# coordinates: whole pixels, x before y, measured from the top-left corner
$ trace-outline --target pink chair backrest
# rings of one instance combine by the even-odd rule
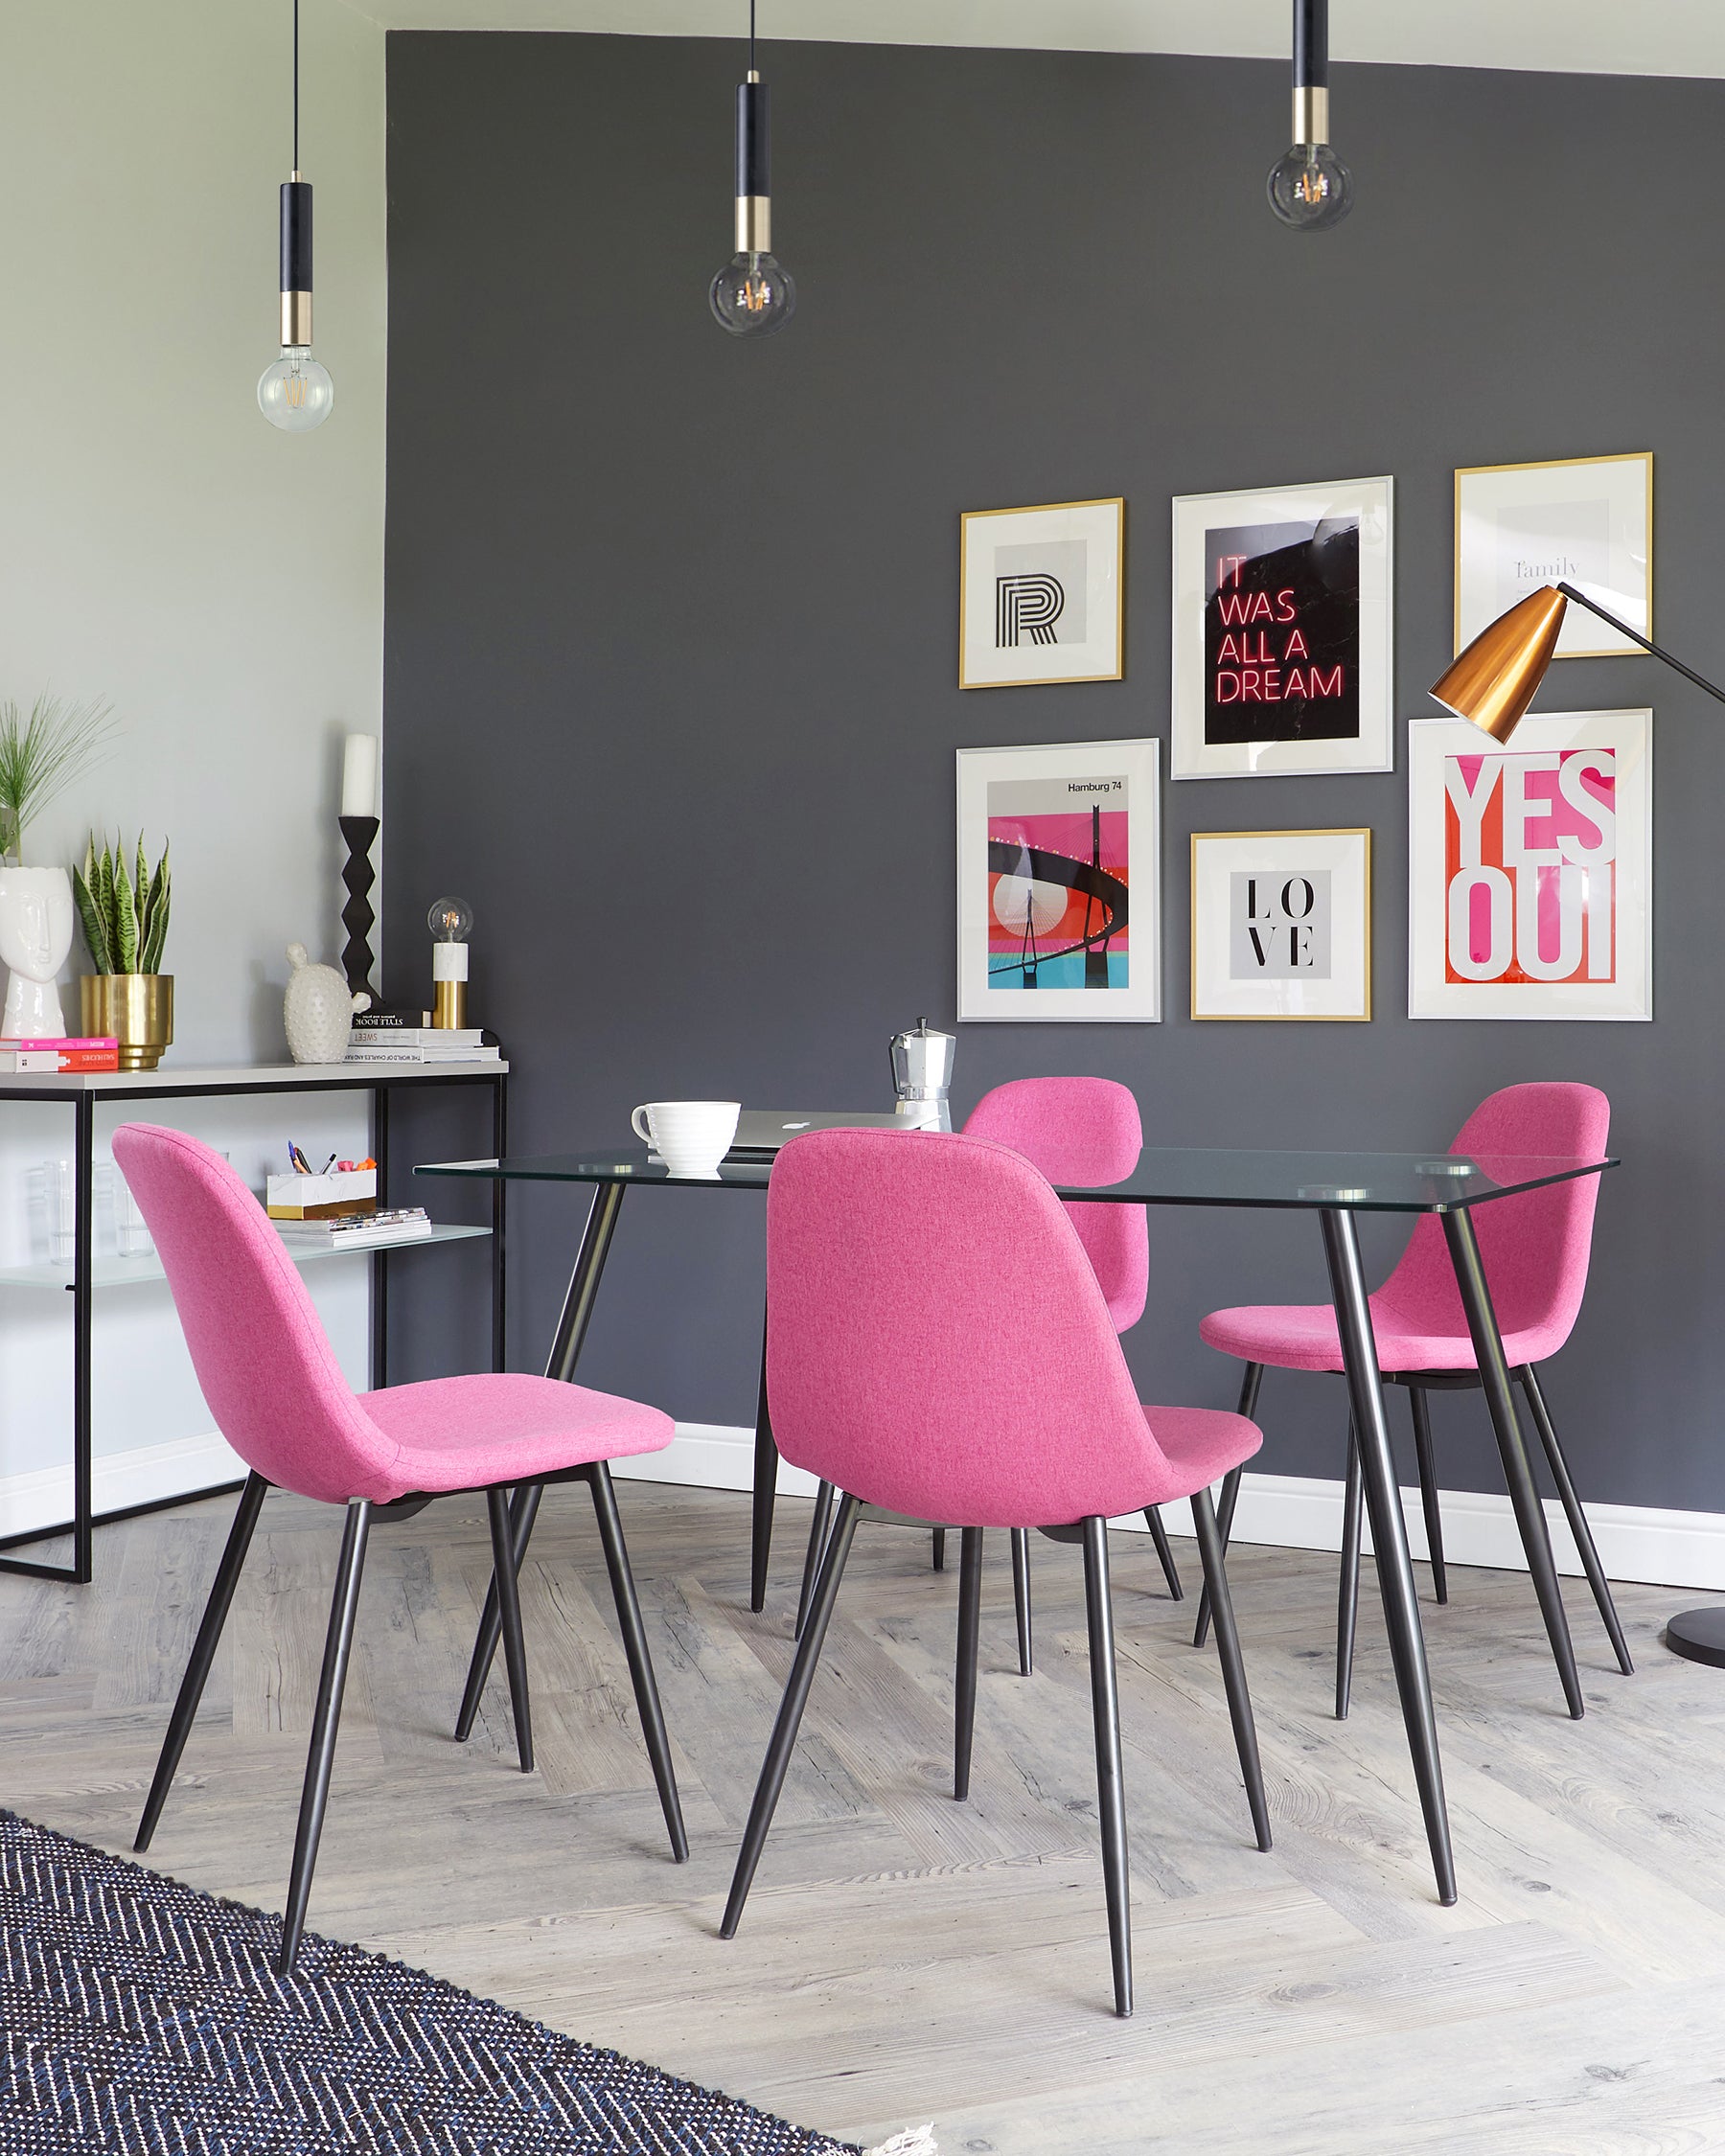
[[[958,1525],[1040,1526],[1131,1510],[1172,1494],[1173,1476],[1146,1423],[1093,1272],[1066,1214],[1044,1178],[1014,1150],[961,1135],[835,1130],[795,1138],[779,1153],[768,1192],[768,1385],[775,1434],[782,1456],[853,1494],[915,1517]]]
[[[1585,1290],[1599,1177],[1590,1176],[1476,1206],[1473,1220],[1499,1325],[1504,1333],[1541,1329],[1552,1335],[1543,1353],[1555,1352],[1575,1323]],[[1607,1096],[1589,1085],[1543,1081],[1506,1088],[1487,1097],[1470,1116],[1450,1150],[1478,1159],[1489,1174],[1493,1156],[1600,1158],[1607,1146],[1610,1112]],[[1420,1218],[1404,1254],[1376,1298],[1426,1333],[1466,1335],[1467,1327],[1440,1223],[1434,1215]]]
[[[327,1502],[397,1494],[389,1473],[400,1449],[365,1413],[344,1377],[302,1280],[258,1201],[228,1163],[209,1146],[176,1130],[129,1123],[114,1133],[113,1154],[145,1218],[167,1275],[201,1388],[221,1434],[242,1458],[274,1484]]]
[[[1023,1154],[1051,1183],[1101,1186],[1121,1181],[1136,1166],[1143,1144],[1138,1106],[1129,1088],[1117,1082],[1092,1077],[1046,1077],[1008,1082],[984,1094],[964,1125],[965,1135],[994,1140]],[[1066,1206],[1094,1271],[1117,1333],[1138,1322],[1146,1305],[1149,1273],[1149,1242],[1146,1210],[1141,1205],[1079,1203]]]

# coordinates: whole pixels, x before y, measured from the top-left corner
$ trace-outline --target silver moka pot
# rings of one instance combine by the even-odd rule
[[[920,1017],[917,1028],[893,1035],[889,1048],[897,1114],[917,1128],[949,1132],[953,1128],[949,1097],[956,1044],[954,1036],[929,1028],[926,1019]]]

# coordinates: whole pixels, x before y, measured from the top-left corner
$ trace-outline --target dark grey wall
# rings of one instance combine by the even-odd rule
[[[1725,84],[1378,68],[1337,70],[1336,134],[1359,180],[1353,218],[1329,237],[1289,235],[1267,213],[1262,174],[1285,142],[1286,70],[1258,63],[815,45],[771,47],[779,248],[800,283],[798,318],[758,348],[728,341],[706,316],[704,284],[728,249],[732,47],[670,39],[396,34],[389,37],[390,350],[385,909],[394,990],[424,994],[424,906],[451,886],[475,904],[474,1002],[517,1060],[515,1149],[625,1140],[631,1105],[659,1095],[737,1095],[757,1104],[884,1105],[890,1031],[954,1010],[954,746],[1167,733],[1169,495],[1388,470],[1397,485],[1397,666],[1404,717],[1449,654],[1453,466],[1651,447],[1658,461],[1657,615],[1663,635],[1704,669],[1725,670],[1717,554],[1725,316],[1713,216]],[[1166,1022],[1141,1027],[966,1026],[957,1051],[957,1107],[1007,1076],[1093,1070],[1132,1084],[1155,1139],[1176,1143],[1440,1146],[1484,1090],[1532,1076],[1588,1079],[1611,1094],[1624,1167],[1606,1181],[1588,1307],[1550,1386],[1588,1495],[1725,1510],[1723,1217],[1714,1106],[1721,1058],[1716,836],[1725,740],[1716,706],[1644,660],[1563,664],[1544,706],[1650,703],[1657,709],[1655,1024],[1407,1023],[1405,1012],[1405,775],[1188,783],[1165,791]],[[1375,830],[1375,1021],[1368,1027],[1188,1023],[1186,834],[1192,829],[1337,823]],[[644,1193],[626,1210],[586,1373],[695,1420],[751,1420],[760,1307],[760,1204],[746,1195]],[[1120,493],[1129,502],[1127,678],[1118,684],[960,693],[954,686],[958,512]],[[1148,1396],[1230,1401],[1233,1377],[1193,1330],[1213,1304],[1323,1294],[1315,1225],[1263,1215],[1154,1215],[1153,1310],[1128,1345]],[[540,1190],[518,1202],[513,1361],[530,1368],[549,1337],[583,1200]],[[397,1299],[402,1348],[422,1374],[480,1360],[484,1312],[449,1265]],[[1285,1378],[1265,1391],[1269,1471],[1340,1473],[1340,1398],[1329,1382]],[[1500,1486],[1478,1402],[1440,1402],[1447,1483]],[[477,1148],[448,1125],[401,1142]]]

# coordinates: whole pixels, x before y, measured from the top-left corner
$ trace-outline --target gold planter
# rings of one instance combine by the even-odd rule
[[[86,1037],[113,1036],[119,1042],[119,1068],[130,1072],[153,1070],[172,1039],[173,975],[124,974],[80,976],[80,1025]]]

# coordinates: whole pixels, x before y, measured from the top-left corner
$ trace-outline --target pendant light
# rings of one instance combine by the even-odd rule
[[[770,156],[768,91],[755,67],[755,7],[750,0],[748,74],[736,94],[735,255],[711,282],[709,303],[715,318],[724,330],[738,336],[766,334],[789,320],[795,308],[794,282],[770,252]]]
[[[1352,205],[1352,175],[1328,142],[1328,0],[1294,0],[1293,106],[1293,145],[1268,175],[1267,190],[1273,212],[1294,230],[1328,230],[1346,217]]]
[[[322,424],[334,406],[334,384],[326,368],[311,356],[312,238],[312,188],[301,178],[299,164],[299,0],[293,0],[293,149],[291,176],[280,189],[281,351],[279,358],[263,372],[256,391],[261,411],[275,427],[293,433],[306,432]]]

